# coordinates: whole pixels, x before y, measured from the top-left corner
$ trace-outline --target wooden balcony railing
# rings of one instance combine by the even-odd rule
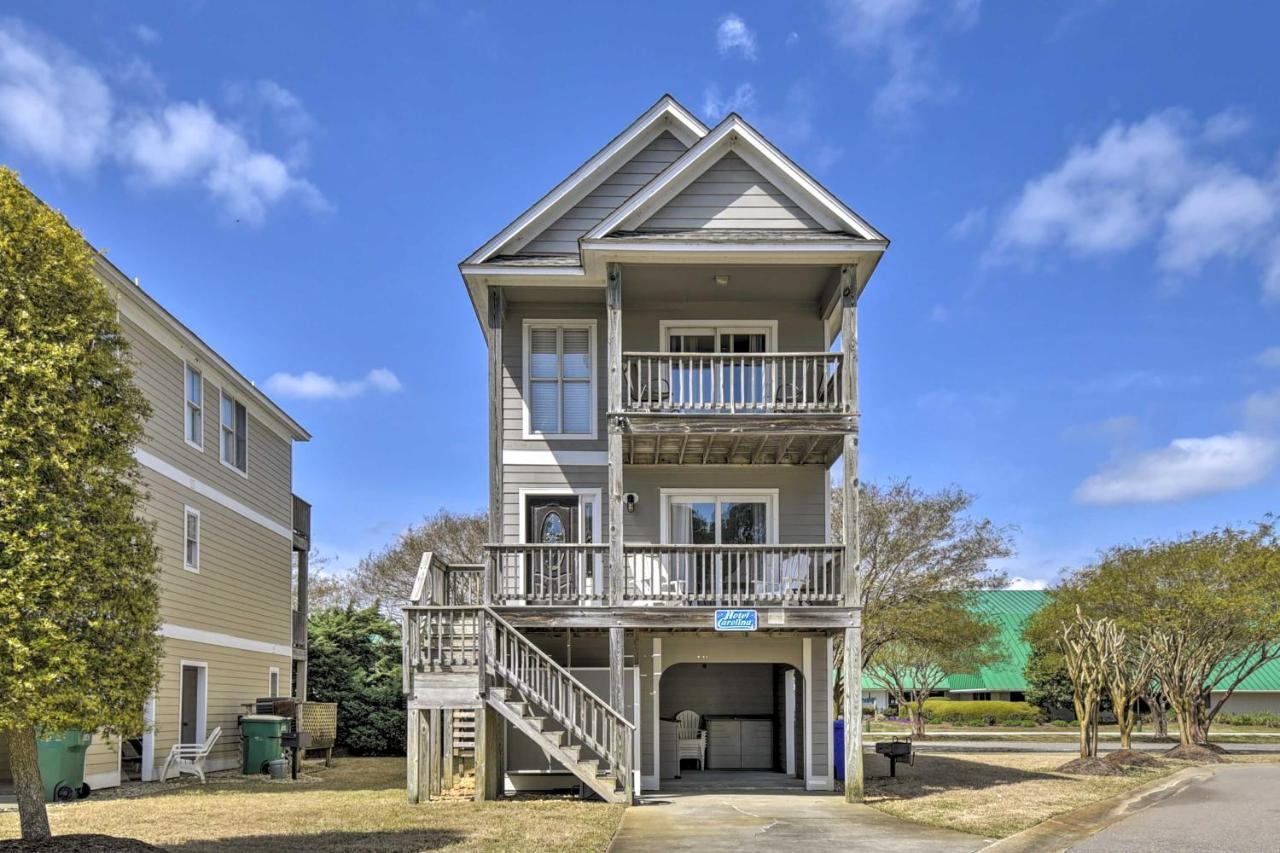
[[[621,605],[697,606],[710,607],[839,605],[842,600],[843,546],[834,545],[666,545],[628,544],[624,546],[625,578]],[[603,544],[493,544],[485,546],[489,556],[489,603],[498,606],[517,604],[557,606],[608,606],[608,546]]]
[[[623,354],[623,401],[625,411],[694,414],[845,413],[847,408],[842,389],[843,354],[838,352],[794,353],[717,354],[632,352]]]
[[[586,606],[605,603],[607,596],[606,566],[608,559],[608,546],[603,544],[493,544],[485,546],[489,556],[489,602],[498,605],[520,602],[533,604]]]
[[[625,545],[624,550],[626,573],[624,592],[626,603],[730,607],[769,605],[840,604],[844,548],[836,545]]]

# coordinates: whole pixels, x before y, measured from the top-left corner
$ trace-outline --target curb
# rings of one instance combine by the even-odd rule
[[[1122,819],[1178,794],[1190,786],[1210,779],[1221,768],[1216,766],[1190,767],[1153,781],[1125,793],[1087,805],[1057,816],[982,848],[982,853],[1059,853]]]

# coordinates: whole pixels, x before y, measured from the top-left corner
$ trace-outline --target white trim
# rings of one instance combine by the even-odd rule
[[[779,488],[718,488],[712,485],[704,488],[660,488],[660,544],[672,544],[669,540],[670,535],[669,524],[671,497],[706,497],[716,503],[717,511],[716,531],[719,537],[719,505],[727,499],[766,497],[767,544],[779,544]]]
[[[247,405],[237,397],[227,393],[225,389],[219,387],[218,426],[218,454],[220,462],[226,467],[234,471],[246,479],[249,479],[249,418]],[[235,434],[235,425],[236,405],[245,409],[245,431],[244,435],[245,457],[245,468],[241,469],[232,462],[226,459],[224,453],[224,438],[223,431],[227,428],[222,419],[223,415],[223,408],[222,404],[224,400],[230,401],[232,405],[232,422],[231,429],[234,440]]]
[[[795,733],[796,723],[796,669],[788,668],[784,673],[784,773],[792,777],[796,777]]]
[[[286,657],[292,657],[292,646],[283,644],[277,644],[168,623],[163,623],[160,629],[160,635],[167,639],[182,640],[217,646]]]
[[[826,642],[826,657],[827,661],[826,676],[827,689],[826,694],[827,746],[828,758],[827,765],[826,786],[825,790],[834,790],[835,753],[834,724],[834,682],[833,678],[834,670],[834,636],[828,635]],[[860,707],[856,719],[856,724],[860,724],[862,719]],[[850,732],[845,737],[852,737],[854,733]],[[846,714],[846,725],[849,716]]]
[[[464,264],[459,266],[462,276],[482,276],[486,275],[541,278],[550,277],[565,277],[569,279],[585,277],[587,271],[581,266],[564,266],[554,265],[538,266],[522,264]],[[589,284],[579,281],[565,282],[566,286],[601,286],[594,283]],[[514,283],[504,282],[504,286],[520,286],[519,282]],[[541,285],[547,283],[539,280],[536,284]]]
[[[203,743],[207,736],[208,674],[208,662],[182,659],[179,663],[178,696],[178,707],[177,722],[178,726],[177,743]],[[183,671],[187,668],[197,669],[197,679],[196,684],[197,700],[200,704],[196,714],[196,737],[189,741],[182,740],[181,726],[183,717]]]
[[[502,459],[504,465],[555,466],[608,466],[608,451],[542,450],[504,449]]]
[[[814,710],[812,697],[813,693],[812,637],[803,637],[802,642],[802,666],[803,686],[805,694],[803,705],[804,718],[803,723],[803,762],[801,775],[805,782],[806,790],[813,790],[812,784],[815,780],[811,779],[812,765],[812,723]]]
[[[665,95],[586,162],[466,259],[465,264],[481,263],[497,254],[512,254],[543,231],[552,222],[587,195],[665,130],[669,130],[688,147],[708,133],[707,127],[669,95]]]
[[[651,781],[644,784],[654,790],[659,790],[661,786],[661,750],[660,733],[661,729],[660,710],[660,683],[663,671],[662,662],[662,638],[656,636],[651,639],[653,644],[652,661],[652,678],[653,730],[652,734],[653,750],[653,773]]]
[[[843,230],[868,240],[885,240],[882,235],[798,167],[736,114],[731,114],[697,143],[584,236],[588,240],[600,239],[617,230],[631,230],[648,219],[728,152],[733,150],[829,230]]]
[[[84,776],[84,783],[88,785],[92,791],[96,791],[120,786],[121,782],[121,772],[118,767],[117,770],[94,774],[88,774]]]
[[[270,697],[281,695],[277,692],[280,688],[280,667],[276,666],[268,667],[268,689],[266,695]],[[271,685],[273,675],[277,684],[273,690]]]
[[[183,570],[198,574],[200,573],[201,546],[202,531],[201,526],[201,515],[199,510],[184,503],[183,522],[182,526],[183,546]],[[195,560],[194,564],[187,561],[187,543],[189,538],[187,525],[189,516],[194,516],[196,521],[195,550]]]
[[[186,444],[197,451],[202,453],[204,448],[203,441],[207,406],[205,402],[204,375],[199,366],[184,358],[183,365],[182,422],[183,436]],[[188,382],[192,371],[199,377],[200,389],[200,399],[199,408],[201,421],[197,441],[193,441],[189,434],[190,423],[189,418],[192,403],[189,397]]]
[[[669,337],[672,330],[688,329],[693,330],[710,330],[715,339],[717,353],[721,334],[739,332],[756,333],[763,331],[766,336],[766,353],[777,352],[778,328],[778,320],[745,321],[741,320],[712,320],[681,319],[677,320],[659,320],[660,352],[669,352]]]
[[[596,440],[598,436],[598,395],[599,374],[597,339],[597,319],[570,319],[525,319],[522,324],[522,393],[521,397],[522,415],[522,435],[524,439],[541,440]],[[530,333],[533,328],[556,328],[557,334],[558,356],[563,338],[563,330],[567,328],[587,328],[589,332],[589,354],[590,376],[587,381],[589,392],[590,431],[586,433],[544,433],[531,431],[531,410],[529,405],[530,385],[529,355]],[[563,429],[563,394],[561,393],[558,402],[560,409],[560,425]],[[563,387],[563,376],[559,376],[559,384]],[[558,366],[558,371],[562,371],[562,366]]]
[[[142,781],[152,781],[156,775],[155,760],[155,731],[156,709],[156,698],[154,689],[144,706],[144,728],[142,742],[140,776]]]
[[[200,481],[173,465],[163,460],[146,450],[137,448],[134,455],[143,466],[164,477],[199,494],[287,539],[292,542],[292,531],[287,527],[269,518],[260,512],[228,496],[216,489]]]

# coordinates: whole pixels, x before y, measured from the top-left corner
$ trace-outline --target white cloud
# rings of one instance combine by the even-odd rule
[[[351,380],[340,380],[311,371],[298,374],[279,372],[270,376],[263,385],[268,392],[283,397],[310,399],[347,399],[360,396],[368,392],[395,393],[403,389],[402,383],[392,371],[384,368],[372,369],[363,378]]]
[[[1247,134],[1253,127],[1254,123],[1251,117],[1242,111],[1235,109],[1226,109],[1212,116],[1206,121],[1203,133],[1205,141],[1212,143],[1219,143],[1229,141]]]
[[[732,112],[738,112],[755,107],[755,89],[750,83],[743,83],[736,87],[730,95],[722,98],[719,87],[714,85],[708,86],[704,91],[703,113],[709,120],[717,121]]]
[[[736,53],[748,60],[754,60],[756,56],[756,40],[754,32],[748,28],[742,18],[735,14],[731,13],[722,18],[716,30],[716,44],[721,55],[726,56]]]
[[[34,156],[50,168],[85,174],[94,169],[104,155],[108,143],[114,108],[112,94],[100,75],[61,46],[11,20],[0,20],[0,137],[17,150]]]
[[[979,207],[968,211],[956,222],[950,227],[948,233],[954,239],[963,240],[985,229],[988,218],[988,211],[986,207]]]
[[[1249,428],[1256,432],[1269,432],[1275,430],[1280,430],[1280,388],[1267,392],[1256,392],[1252,394],[1244,401],[1243,408],[1244,419]]]
[[[159,32],[148,25],[139,23],[134,25],[131,29],[134,36],[141,42],[148,45],[158,43],[161,39]]]
[[[201,186],[227,215],[257,224],[271,207],[291,197],[316,210],[328,207],[319,191],[298,173],[299,157],[284,158],[256,146],[239,122],[220,115],[203,102],[165,101],[162,86],[144,62],[127,63],[124,74],[112,74],[120,90],[114,91],[104,75],[62,46],[13,21],[0,21],[0,141],[37,158],[53,169],[87,176],[107,163],[120,166],[129,180],[141,187]],[[310,120],[295,97],[278,85],[264,80],[256,89],[276,113],[290,117],[285,131],[296,154]]]
[[[793,47],[800,42],[800,34],[795,31],[791,31],[787,36],[785,40],[785,46],[789,48]]]
[[[1259,482],[1267,476],[1280,458],[1280,444],[1266,437],[1237,432],[1201,438],[1182,438],[1173,440],[1168,446],[1119,460],[1083,481],[1076,490],[1075,498],[1082,503],[1110,505],[1174,501],[1200,495],[1243,488]]]
[[[861,57],[883,62],[887,68],[888,77],[874,95],[871,106],[872,114],[884,122],[901,124],[910,120],[919,106],[930,101],[945,100],[954,94],[954,87],[946,82],[935,68],[933,44],[947,31],[964,31],[976,25],[981,0],[828,0],[832,29],[837,42]]]
[[[1280,369],[1280,345],[1269,347],[1256,356],[1255,361],[1263,367]]]
[[[1034,579],[1015,576],[1009,578],[1005,588],[1011,590],[1044,590],[1048,588],[1049,582],[1043,579]]]
[[[1227,159],[1212,145],[1249,130],[1243,117],[1227,111],[1199,124],[1182,111],[1158,112],[1132,124],[1114,123],[1092,142],[1075,145],[1055,168],[1029,181],[998,221],[988,259],[1031,258],[1039,251],[1095,257],[1128,251],[1144,245],[1153,246],[1158,267],[1174,280],[1201,272],[1209,262],[1246,259],[1261,267],[1264,297],[1280,299],[1280,176],[1270,173],[1254,176]]]

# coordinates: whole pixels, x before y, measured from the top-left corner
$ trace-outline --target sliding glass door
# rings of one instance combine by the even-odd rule
[[[758,556],[748,550],[734,550],[733,546],[769,544],[776,541],[774,514],[776,496],[772,492],[751,494],[666,494],[665,544],[679,545],[722,546],[718,548],[694,549],[677,553],[669,571],[690,594],[720,599],[727,595],[747,594],[748,567]]]

